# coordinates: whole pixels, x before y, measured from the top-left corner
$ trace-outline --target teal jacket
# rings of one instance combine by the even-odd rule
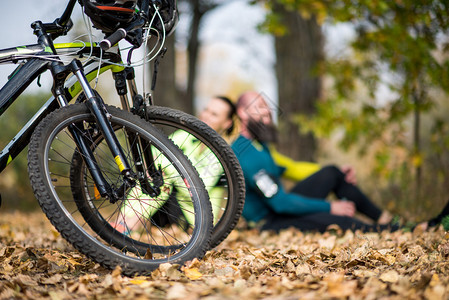
[[[246,185],[246,195],[243,213],[243,217],[249,222],[258,222],[267,217],[269,213],[300,215],[308,214],[318,212],[330,212],[330,204],[323,199],[311,198],[286,192],[282,187],[280,179],[286,168],[279,167],[274,161],[266,144],[261,144],[255,141],[251,141],[243,136],[239,136],[231,146],[236,155],[241,165],[244,174]],[[259,191],[256,184],[255,176],[260,170],[264,170],[278,185],[278,190],[276,194],[269,198],[263,196]]]

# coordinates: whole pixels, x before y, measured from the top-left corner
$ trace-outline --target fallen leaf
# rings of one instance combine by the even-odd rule
[[[177,283],[168,289],[167,294],[167,299],[182,299],[186,298],[188,294],[186,289],[183,284]]]
[[[396,283],[399,279],[399,274],[395,270],[391,270],[384,273],[382,273],[379,277],[381,281],[391,283]]]
[[[329,249],[330,250],[334,248],[335,246],[337,237],[334,235],[331,236],[325,239],[320,239],[318,242],[320,247]]]
[[[179,266],[178,264],[163,263],[158,268],[162,276],[166,277],[171,280],[178,280],[181,276],[181,272],[178,270]]]
[[[111,275],[113,276],[111,277],[118,278],[116,277],[121,277],[122,269],[120,266],[116,266],[116,267],[113,271]]]
[[[187,268],[189,269],[184,269],[184,272],[187,278],[189,278],[191,280],[196,280],[202,277],[204,275],[200,273],[197,268]]]
[[[48,284],[55,285],[61,282],[62,280],[62,276],[61,274],[57,274],[48,278],[42,278],[40,281],[41,284]]]

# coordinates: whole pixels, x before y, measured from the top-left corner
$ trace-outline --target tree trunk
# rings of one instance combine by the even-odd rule
[[[315,104],[320,96],[321,86],[321,80],[317,72],[318,63],[323,60],[323,39],[321,29],[313,16],[307,20],[303,18],[296,12],[287,11],[281,6],[277,6],[274,11],[281,14],[284,22],[288,29],[288,33],[275,38],[275,45],[277,62],[276,67],[276,73],[278,81],[279,111],[280,115],[279,127],[280,131],[279,142],[279,151],[295,159],[311,161],[315,160],[316,140],[312,134],[299,134],[300,127],[291,120],[295,114],[314,114],[316,110]]]
[[[170,36],[166,42],[168,50],[160,64],[157,83],[155,93],[156,104],[162,105],[179,109],[192,115],[194,111],[195,86],[197,70],[198,56],[201,45],[199,38],[199,33],[202,19],[205,14],[217,6],[213,1],[188,0],[191,10],[192,18],[191,16],[190,32],[187,49],[188,61],[187,87],[185,91],[180,91],[176,89],[176,83],[175,76],[176,72],[175,63],[175,46],[174,35]]]
[[[422,168],[422,164],[421,157],[422,156],[421,149],[421,137],[420,133],[421,127],[421,104],[425,96],[420,92],[423,89],[418,88],[418,90],[415,89],[412,93],[413,100],[414,104],[413,117],[413,155],[416,161],[415,164],[415,203],[416,205],[421,197]],[[419,81],[415,85],[420,88]]]
[[[187,49],[188,51],[188,63],[187,86],[183,99],[189,107],[189,113],[193,113],[194,109],[195,87],[196,82],[197,68],[199,52],[201,47],[201,43],[199,38],[199,34],[203,17],[209,12],[218,6],[215,1],[193,0],[189,0],[189,5],[190,3],[192,18],[191,16],[190,33]]]
[[[190,27],[190,37],[188,43],[188,64],[187,87],[184,99],[191,104],[191,112],[193,112],[194,101],[195,91],[195,86],[197,70],[197,65],[199,49],[200,49],[199,32],[201,21],[204,14],[201,10],[199,0],[191,0],[192,16]]]
[[[165,48],[166,46],[167,50],[164,56],[161,60],[158,68],[157,79],[155,88],[154,93],[154,102],[156,105],[165,106],[181,110],[185,110],[185,103],[180,100],[179,93],[176,87],[176,80],[175,45],[175,41],[174,34],[166,39]],[[151,70],[152,72],[155,64],[151,64]],[[149,80],[152,80],[153,73],[150,73],[151,75]]]

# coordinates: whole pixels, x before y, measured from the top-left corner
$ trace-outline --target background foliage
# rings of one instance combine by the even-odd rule
[[[28,177],[27,168],[27,148],[1,173],[0,180],[0,190],[3,201],[2,206],[7,209],[17,208],[23,210],[31,210],[37,208],[38,205],[31,188]],[[50,96],[49,94],[41,93],[35,94],[25,94],[18,98],[6,112],[0,117],[0,125],[1,131],[0,146],[2,150],[7,144],[19,131]]]

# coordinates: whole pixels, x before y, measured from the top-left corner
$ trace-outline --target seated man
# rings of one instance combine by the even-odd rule
[[[242,167],[246,183],[246,196],[243,217],[251,224],[258,224],[262,230],[274,230],[278,231],[290,227],[295,227],[301,230],[319,231],[323,233],[329,225],[336,224],[344,230],[348,229],[368,231],[398,228],[388,224],[391,218],[380,210],[355,184],[355,178],[354,169],[347,167],[340,169],[334,166],[328,166],[321,169],[317,164],[307,163],[296,163],[295,168],[286,171],[282,164],[291,165],[292,161],[275,152],[268,145],[276,140],[276,131],[272,121],[271,111],[264,98],[256,92],[246,92],[239,99],[237,105],[237,115],[241,120],[239,136],[232,147]],[[285,191],[280,180],[283,175],[300,180],[290,192]],[[357,211],[373,220],[375,224],[366,224],[353,217]],[[328,202],[326,198],[333,192],[339,200]]]

